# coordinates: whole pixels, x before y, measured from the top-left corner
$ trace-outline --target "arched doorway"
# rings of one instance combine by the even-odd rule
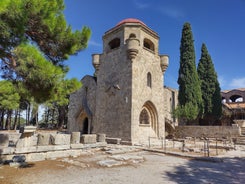
[[[88,128],[89,127],[88,118],[86,117],[83,121],[83,125],[82,134],[88,134],[89,133]]]

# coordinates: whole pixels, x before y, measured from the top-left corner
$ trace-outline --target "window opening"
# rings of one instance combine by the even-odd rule
[[[143,109],[140,114],[140,124],[150,124],[150,118],[148,113],[146,109]]]
[[[147,74],[147,86],[151,88],[152,86],[152,80],[151,73],[149,71]]]
[[[116,38],[112,40],[109,42],[110,49],[114,49],[119,47],[120,45],[120,39],[118,38]]]
[[[136,35],[132,33],[131,33],[129,37],[130,38],[136,38]]]
[[[154,45],[152,41],[146,38],[144,40],[144,44],[143,44],[145,48],[149,49],[150,50],[154,51]]]

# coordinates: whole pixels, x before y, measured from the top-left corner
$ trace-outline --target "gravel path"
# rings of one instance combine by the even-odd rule
[[[7,165],[0,167],[0,183],[9,184],[60,184],[58,183],[67,184],[132,184],[166,184],[164,183],[171,184],[175,183],[182,184],[206,183],[209,184],[222,184],[226,183],[239,184],[245,182],[245,158],[231,158],[227,157],[223,158],[223,162],[212,162],[200,161],[192,159],[188,159],[161,154],[143,151],[137,151],[128,153],[116,154],[114,156],[103,151],[97,151],[95,152],[88,152],[82,156],[75,158],[66,158],[48,161],[36,162],[25,168],[12,168]],[[119,166],[114,166],[108,167],[99,165],[98,162],[101,161],[114,158],[123,159],[127,158],[129,160],[120,160],[123,164]],[[143,158],[143,160],[138,161],[137,158]]]

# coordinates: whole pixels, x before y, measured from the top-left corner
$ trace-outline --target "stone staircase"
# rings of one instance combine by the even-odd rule
[[[236,144],[243,145],[245,145],[245,127],[242,127],[241,130],[241,134],[237,139],[237,140]]]

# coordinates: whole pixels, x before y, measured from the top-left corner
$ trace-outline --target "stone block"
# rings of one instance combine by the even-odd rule
[[[69,134],[53,134],[55,135],[51,135],[51,141],[53,145],[70,145],[71,135]]]
[[[15,148],[13,147],[3,147],[5,148],[0,148],[0,155],[6,155],[13,154],[15,150]]]
[[[121,138],[108,138],[107,136],[106,141],[108,144],[120,144],[121,142]]]
[[[11,133],[13,132],[9,133],[9,140],[12,145],[12,146],[16,146],[17,143],[21,136],[21,133]]]
[[[72,132],[71,135],[71,144],[79,144],[80,142],[80,137],[81,133],[79,132]]]
[[[37,148],[36,150],[36,147],[32,146],[34,147],[20,147],[15,149],[15,153],[18,154],[31,153],[36,152]]]
[[[35,146],[37,145],[36,141],[37,143],[37,139],[33,136],[29,137],[20,138],[17,142],[16,145],[16,148],[20,148],[29,147]]]
[[[46,153],[30,153],[32,154],[27,154],[26,157],[26,161],[29,162],[38,161],[42,161],[46,159]]]
[[[37,152],[41,152],[54,151],[55,150],[55,146],[53,145],[47,145],[43,146],[37,146]]]
[[[24,126],[26,127],[21,127],[20,129],[20,133],[34,133],[36,131],[37,127],[33,126]]]
[[[48,133],[42,133],[38,134],[38,138],[37,145],[39,146],[43,146],[51,144],[50,143],[50,134]]]
[[[106,134],[97,134],[97,142],[105,142],[106,138]]]
[[[8,147],[9,143],[9,135],[7,134],[0,134],[0,147]]]
[[[80,149],[84,148],[84,144],[72,144],[70,145],[71,149]]]
[[[54,149],[55,151],[58,150],[69,150],[70,148],[70,144],[68,145],[54,145]]]
[[[86,144],[92,144],[96,143],[96,136],[97,138],[96,134],[83,134],[81,137],[81,143]]]
[[[69,151],[54,151],[50,152],[47,152],[46,160],[47,159],[53,159],[65,157],[69,157],[70,155],[69,156]]]

